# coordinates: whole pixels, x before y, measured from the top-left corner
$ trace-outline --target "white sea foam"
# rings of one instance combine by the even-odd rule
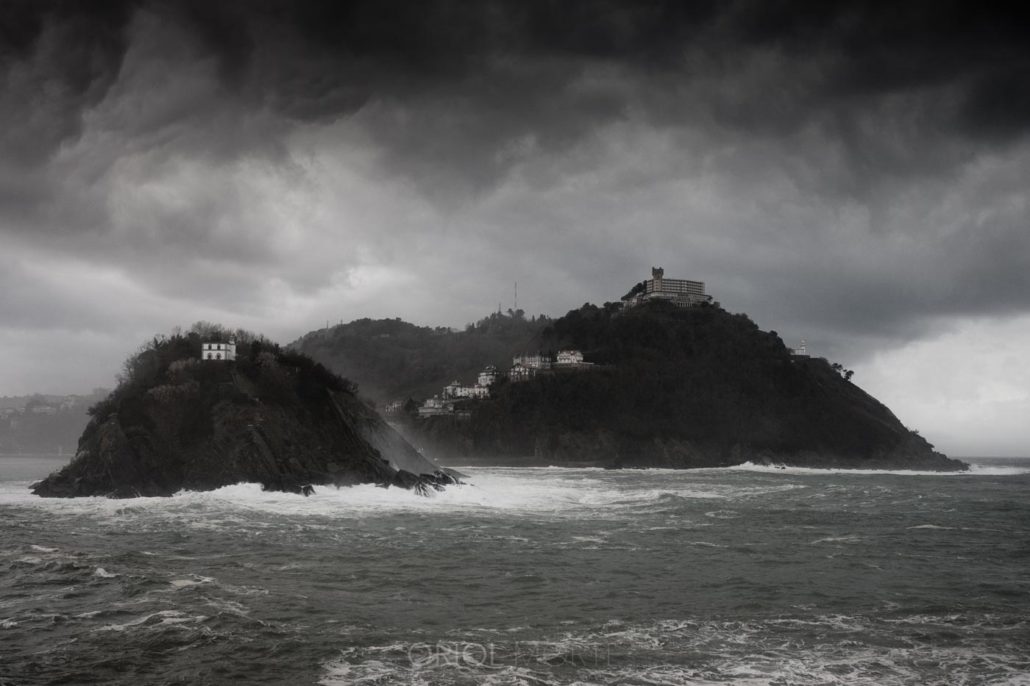
[[[766,621],[734,622],[666,620],[648,624],[623,625],[616,622],[597,632],[569,633],[549,641],[501,642],[485,644],[465,643],[460,640],[412,645],[398,644],[345,649],[338,658],[322,664],[322,686],[369,683],[458,684],[763,684],[839,684],[882,685],[979,681],[984,674],[993,674],[999,683],[1026,683],[1017,656],[976,646],[975,633],[963,646],[937,646],[922,640],[918,628],[927,618],[916,617],[916,631],[904,647],[885,647],[876,638],[883,627],[865,618],[833,615],[808,619],[779,618]],[[499,636],[505,632],[496,628],[488,633]],[[810,637],[798,643],[796,636]]]
[[[746,471],[781,474],[800,475],[825,475],[830,474],[853,475],[938,476],[1010,476],[1026,474],[1030,474],[1030,467],[1002,466],[971,463],[969,470],[954,472],[947,472],[916,470],[851,469],[837,468],[817,468],[776,465],[765,465],[746,462],[742,464],[717,469],[733,471]]]
[[[213,582],[213,577],[195,576],[193,578],[187,579],[174,579],[169,582],[172,587],[176,589],[184,588],[192,586],[196,586]]]
[[[705,516],[716,519],[735,519],[741,516],[739,513],[732,510],[718,510],[714,511],[705,512]]]
[[[730,506],[710,509],[706,514],[709,519],[738,517],[732,505],[744,499],[762,499],[781,492],[812,487],[802,479],[769,480],[758,484],[737,478],[733,472],[754,471],[768,474],[809,475],[942,475],[935,472],[889,472],[877,470],[824,470],[794,467],[785,469],[748,463],[734,467],[696,470],[663,469],[620,471],[598,469],[528,468],[463,468],[468,475],[467,484],[450,486],[424,496],[408,490],[365,485],[343,488],[317,486],[312,496],[262,491],[259,485],[242,483],[204,492],[182,492],[170,498],[136,498],[129,501],[97,497],[75,498],[40,498],[29,491],[30,482],[0,482],[0,505],[40,508],[57,515],[95,515],[112,522],[167,516],[194,530],[213,530],[235,525],[252,529],[270,526],[267,522],[252,516],[253,512],[305,517],[358,518],[400,512],[433,513],[503,513],[511,516],[584,517],[607,519],[629,516],[640,510],[678,509],[683,503],[711,501]],[[1030,469],[976,465],[964,475],[1029,474]],[[625,481],[635,481],[636,488],[625,489]]]
[[[810,542],[812,545],[823,543],[844,543],[848,544],[862,542],[862,537],[855,535],[848,535],[846,536],[827,537],[816,539]]]
[[[28,492],[28,483],[0,483],[0,505],[11,505],[45,509],[56,514],[94,514],[117,520],[164,514],[186,521],[192,529],[219,528],[231,520],[252,527],[263,525],[247,515],[252,510],[286,515],[356,517],[401,511],[432,512],[502,512],[519,515],[581,516],[586,510],[601,518],[635,509],[678,505],[681,501],[724,500],[755,497],[801,487],[797,483],[760,486],[699,481],[691,471],[671,470],[648,474],[654,482],[633,490],[625,489],[623,480],[640,477],[641,471],[626,473],[592,469],[490,468],[478,470],[468,469],[467,483],[422,495],[410,490],[363,485],[341,488],[317,486],[312,497],[262,490],[259,485],[242,483],[204,492],[182,492],[170,498],[135,498],[130,501],[95,497],[73,498],[41,498]],[[209,516],[196,517],[200,510]]]
[[[567,633],[550,640],[506,641],[502,638],[490,643],[463,642],[460,638],[437,643],[397,644],[344,649],[338,658],[324,663],[320,685],[365,683],[468,684],[713,684],[885,685],[978,682],[985,673],[993,674],[998,683],[1026,683],[1016,653],[988,649],[978,644],[976,623],[963,627],[954,623],[958,616],[946,618],[955,629],[972,631],[962,646],[939,646],[923,638],[919,627],[935,618],[914,615],[913,631],[900,646],[883,646],[878,638],[884,627],[876,620],[857,616],[828,615],[805,618],[779,618],[762,621],[716,621],[664,620],[648,624],[609,623],[597,632]],[[496,637],[506,633],[498,629],[484,632]]]
[[[23,556],[13,561],[16,563],[28,565],[38,565],[43,563],[42,557],[34,556]]]
[[[100,578],[115,578],[119,576],[118,574],[109,572],[102,567],[98,567],[94,570],[93,575]]]
[[[968,474],[978,476],[1013,476],[1017,475],[1030,474],[1030,461],[1027,467],[1013,466],[990,465],[971,462]]]
[[[110,624],[99,627],[94,631],[113,631],[120,632],[145,628],[175,626],[198,623],[208,619],[202,615],[191,616],[176,610],[163,610],[151,613],[130,621],[120,624]]]

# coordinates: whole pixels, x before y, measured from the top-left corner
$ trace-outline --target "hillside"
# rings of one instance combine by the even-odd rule
[[[744,314],[731,314],[712,304],[687,308],[657,303],[624,310],[612,303],[602,307],[586,305],[541,328],[529,349],[579,348],[595,366],[587,371],[541,374],[523,383],[500,382],[491,389],[491,399],[464,403],[467,414],[410,419],[403,427],[411,439],[441,460],[511,464],[690,467],[731,465],[749,461],[816,466],[940,469],[960,469],[965,466],[936,452],[922,437],[904,427],[889,409],[855,385],[825,359],[794,356],[775,333],[762,331]],[[395,359],[392,380],[368,375],[371,384],[416,387],[403,359]],[[470,357],[466,366],[474,370],[488,363],[503,364],[505,357]],[[348,354],[340,349],[336,361]]]
[[[421,327],[396,319],[362,319],[327,329],[310,332],[289,347],[309,356],[357,384],[362,394],[380,404],[397,399],[430,397],[451,380],[470,381],[487,364],[510,364],[511,356],[535,349],[539,337],[551,320],[542,317],[527,319],[520,310],[507,314],[495,313],[459,331],[442,328]]]
[[[92,418],[79,440],[78,450],[72,463],[33,486],[37,495],[56,497],[99,495],[118,497],[170,495],[180,490],[208,490],[240,482],[255,482],[270,490],[300,492],[315,484],[342,485],[372,483],[422,489],[451,482],[452,478],[423,457],[355,395],[353,385],[303,355],[242,332],[230,332],[206,326],[187,335],[157,337],[127,361],[118,388],[90,410]],[[226,343],[233,339],[237,353],[234,361],[201,359],[201,342]]]

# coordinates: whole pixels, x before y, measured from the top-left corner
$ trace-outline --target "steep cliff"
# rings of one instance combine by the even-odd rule
[[[155,339],[128,362],[121,385],[91,411],[93,417],[80,439],[77,454],[69,465],[33,486],[34,494],[50,497],[101,495],[120,497],[169,495],[181,490],[207,490],[238,482],[256,482],[271,490],[301,492],[313,484],[345,485],[372,483],[420,489],[451,483],[455,478],[422,456],[355,395],[352,385],[300,354],[286,351],[264,340],[240,340],[236,361],[200,360],[201,336],[194,334]],[[215,331],[215,335],[228,338],[227,332]]]

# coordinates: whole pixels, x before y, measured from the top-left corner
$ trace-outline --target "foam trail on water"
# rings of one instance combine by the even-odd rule
[[[969,470],[956,472],[947,472],[916,470],[851,469],[839,468],[815,468],[778,465],[765,465],[746,462],[742,464],[717,469],[732,471],[746,471],[781,474],[804,475],[877,475],[959,477],[964,476],[1010,476],[1026,474],[1030,474],[1030,467],[1000,466],[971,463]]]

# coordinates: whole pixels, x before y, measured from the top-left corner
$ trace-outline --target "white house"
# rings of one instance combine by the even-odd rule
[[[449,414],[454,411],[454,404],[435,395],[434,397],[426,400],[418,410],[419,416],[427,416]]]
[[[498,377],[498,372],[494,366],[490,365],[485,368],[478,376],[477,385],[481,387],[488,387],[494,383],[495,383]]]
[[[474,399],[481,399],[489,397],[489,387],[480,385],[470,387],[466,387],[464,390],[468,393],[467,397]]]
[[[509,378],[511,382],[515,383],[528,380],[532,377],[534,371],[520,363],[516,362],[509,370]]]
[[[556,363],[558,366],[583,364],[584,358],[582,352],[575,350],[562,350],[557,353],[556,359]]]
[[[455,398],[462,397],[461,391],[462,393],[463,386],[457,380],[451,381],[451,383],[444,387],[443,394],[444,398]]]
[[[201,360],[227,361],[235,361],[236,357],[236,345],[235,340],[231,340],[227,343],[208,342],[202,343]]]

